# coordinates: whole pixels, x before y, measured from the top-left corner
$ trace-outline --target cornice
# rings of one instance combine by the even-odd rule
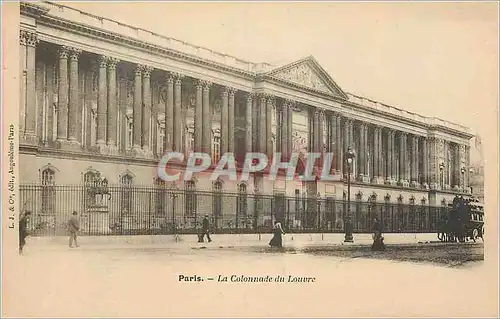
[[[224,71],[245,78],[255,80],[256,73],[236,68],[213,61],[208,60],[172,49],[149,43],[140,40],[115,33],[57,17],[53,17],[49,15],[40,16],[38,23],[51,27],[60,29],[106,41],[119,45],[141,50],[149,53],[153,53],[167,56],[175,60],[183,62],[189,62],[197,66],[206,67],[216,71]]]
[[[33,3],[25,2],[20,2],[20,13],[24,15],[32,17],[37,19],[46,14],[50,11],[49,9],[41,7]]]
[[[340,103],[344,103],[347,101],[341,97],[334,94],[329,94],[323,91],[318,90],[310,88],[282,79],[271,76],[263,75],[256,75],[256,82],[266,82],[283,86],[317,96],[317,97],[326,98],[333,101]]]

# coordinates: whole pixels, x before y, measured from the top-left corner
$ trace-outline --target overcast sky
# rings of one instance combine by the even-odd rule
[[[489,133],[485,128],[496,123],[498,94],[498,8],[496,3],[316,3],[196,3],[190,2],[158,3],[97,3],[73,2],[64,4],[95,14],[123,22],[254,62],[286,63],[309,55],[314,56],[343,90],[427,116],[435,116],[468,126],[482,135]]]

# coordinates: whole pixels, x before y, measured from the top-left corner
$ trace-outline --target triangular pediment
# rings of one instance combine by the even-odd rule
[[[330,76],[319,64],[313,57],[308,57],[298,61],[288,64],[268,72],[265,76],[268,78],[277,80],[307,89],[346,99],[347,99],[347,96],[333,80]]]

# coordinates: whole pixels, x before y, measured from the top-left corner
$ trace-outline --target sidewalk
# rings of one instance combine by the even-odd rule
[[[205,247],[210,248],[247,247],[267,247],[273,234],[213,234],[211,243],[197,243],[197,235],[191,235],[147,235],[125,236],[83,236],[79,237],[79,242],[82,247],[95,249],[110,248],[180,248],[187,249]],[[353,245],[352,243],[344,244],[344,234],[338,233],[327,233],[323,234],[319,233],[314,234],[287,234],[283,236],[283,245],[287,247],[299,248],[311,246],[328,246]],[[401,244],[413,244],[437,241],[437,235],[434,233],[420,233],[418,234],[384,234],[385,242],[388,245]],[[27,243],[32,249],[43,250],[49,250],[61,248],[66,249],[68,244],[68,237],[61,237],[28,237]],[[372,234],[354,234],[354,245],[372,245]]]

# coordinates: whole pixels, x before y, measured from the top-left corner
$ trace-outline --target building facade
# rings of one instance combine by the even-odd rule
[[[349,146],[357,153],[353,163],[351,192],[353,199],[410,203],[414,201],[440,206],[458,194],[469,194],[470,140],[473,136],[466,127],[435,118],[422,116],[344,92],[312,56],[283,66],[251,63],[240,59],[57,4],[45,2],[40,3],[21,3],[20,58],[21,96],[19,126],[20,132],[20,171],[22,184],[53,185],[80,185],[96,174],[105,177],[111,185],[154,185],[162,182],[157,179],[157,165],[164,151],[175,151],[187,154],[194,151],[210,153],[215,162],[226,152],[233,152],[240,163],[247,152],[256,151],[271,155],[275,152],[298,153],[327,151],[335,154],[332,172],[344,177],[337,181],[285,181],[283,177],[271,182],[257,173],[244,183],[223,178],[213,183],[202,173],[178,187],[196,191],[241,192],[294,196],[304,194],[339,199],[345,198],[347,189],[344,155]]]

